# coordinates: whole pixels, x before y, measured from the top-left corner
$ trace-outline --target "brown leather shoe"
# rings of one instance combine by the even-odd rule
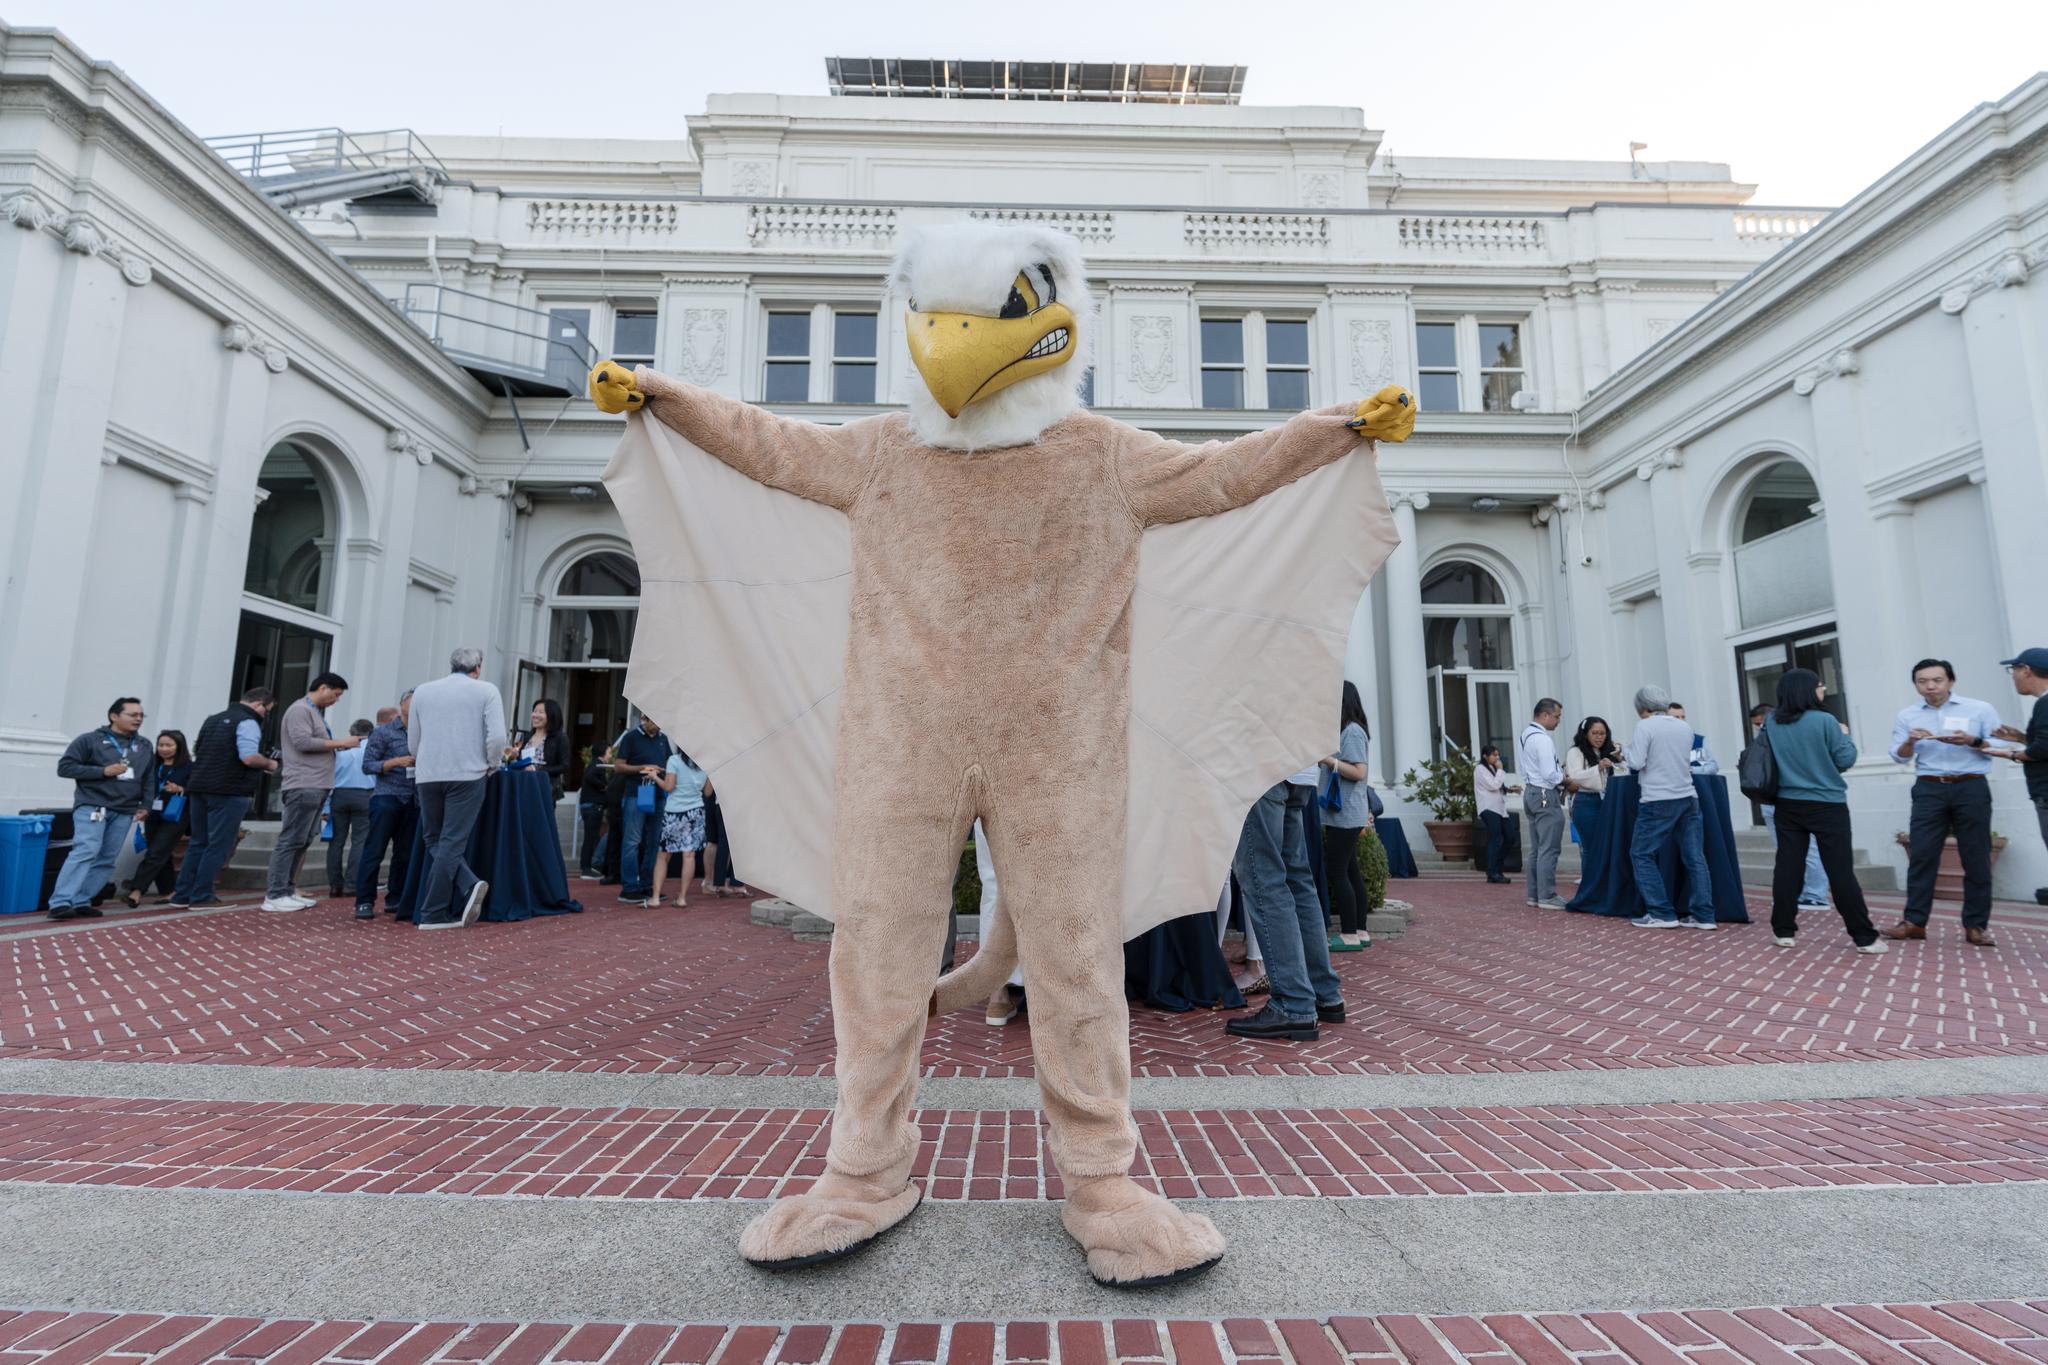
[[[1995,940],[1987,929],[1970,928],[1966,930],[1966,940],[1970,945],[1989,948],[1996,946]]]
[[[1926,939],[1926,930],[1924,926],[1914,924],[1909,921],[1903,921],[1887,930],[1883,931],[1886,938],[1899,941],[1917,941]]]

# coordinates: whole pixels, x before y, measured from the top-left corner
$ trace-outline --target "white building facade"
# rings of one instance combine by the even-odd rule
[[[972,217],[1042,221],[1082,240],[1101,307],[1091,402],[1106,413],[1183,440],[1225,436],[1404,381],[1424,399],[1417,437],[1380,455],[1404,543],[1358,608],[1349,663],[1374,719],[1373,769],[1383,783],[1445,744],[1510,740],[1538,695],[1622,722],[1636,684],[1665,682],[1730,758],[1748,700],[1793,662],[1828,674],[1868,760],[1854,774],[1859,841],[1882,863],[1904,818],[1904,780],[1881,755],[1913,658],[1953,657],[1966,690],[2021,716],[1994,661],[2048,633],[2026,571],[2027,527],[2048,524],[2048,308],[2038,281],[2048,234],[2048,80],[1978,110],[1837,214],[1759,208],[1721,165],[1430,160],[1388,156],[1356,110],[1242,105],[719,95],[671,141],[359,138],[360,194],[236,173],[307,170],[304,148],[207,147],[123,76],[45,30],[0,31],[0,297],[0,472],[18,492],[0,528],[7,682],[0,689],[0,809],[62,801],[55,755],[118,694],[143,695],[154,726],[190,727],[247,684],[293,689],[322,666],[349,676],[351,716],[440,671],[452,645],[480,642],[508,699],[560,698],[579,744],[602,743],[630,713],[619,687],[634,631],[689,627],[637,619],[637,571],[599,480],[618,428],[579,394],[588,356],[633,359],[789,414],[835,423],[897,403],[914,377],[883,295],[887,263],[905,228]],[[2001,893],[2048,880],[2015,771],[2000,775]]]

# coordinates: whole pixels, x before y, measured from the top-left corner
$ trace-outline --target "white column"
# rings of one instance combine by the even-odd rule
[[[1374,592],[1370,584],[1360,598],[1355,609],[1347,644],[1345,677],[1357,687],[1367,715],[1371,720],[1375,737],[1369,747],[1368,769],[1378,785],[1384,786],[1392,773],[1387,757],[1389,736],[1380,702],[1378,679],[1380,639]]]
[[[2043,453],[2048,429],[2048,342],[2025,286],[2030,270],[2016,253],[2001,260],[1990,272],[1991,289],[1973,296],[1960,289],[1942,299],[1942,311],[1961,316],[1984,469],[1985,501],[2003,602],[2007,638],[2016,649],[2048,639],[2048,596],[2035,589],[2040,577],[2037,545],[2048,520],[2048,462]]]
[[[90,223],[76,219],[59,234],[46,231],[43,207],[25,199],[7,209],[24,215],[13,230],[0,218],[7,239],[0,267],[0,414],[0,476],[6,480],[6,508],[0,515],[0,571],[5,573],[7,608],[0,612],[0,658],[9,661],[8,677],[0,692],[0,797],[47,797],[60,790],[54,760],[71,734],[97,719],[101,701],[71,692],[71,669],[88,559],[121,555],[121,526],[95,512],[116,378],[111,367],[119,352],[128,290],[148,279],[128,280],[114,258],[100,258],[107,242]]]
[[[1415,512],[1427,509],[1431,500],[1426,492],[1402,492],[1389,497],[1399,541],[1384,567],[1388,609],[1388,649],[1392,711],[1392,751],[1386,767],[1392,777],[1426,760],[1430,753],[1430,729],[1425,639],[1421,609],[1420,559]]]

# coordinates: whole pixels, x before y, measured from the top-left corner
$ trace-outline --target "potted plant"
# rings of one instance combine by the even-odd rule
[[[1414,768],[1405,772],[1400,780],[1412,800],[1429,808],[1435,818],[1423,822],[1433,848],[1447,863],[1471,859],[1474,842],[1475,801],[1473,783],[1474,759],[1457,745],[1449,745],[1447,753],[1422,763],[1420,775]]]
[[[1945,839],[1939,862],[1935,882],[1934,897],[1938,900],[1959,903],[1963,900],[1964,884],[1963,871],[1955,837]],[[2000,853],[2007,843],[2006,837],[1994,831],[1991,839],[1990,860],[1994,869]],[[1910,854],[1910,834],[1906,831],[1896,831],[1895,841]]]

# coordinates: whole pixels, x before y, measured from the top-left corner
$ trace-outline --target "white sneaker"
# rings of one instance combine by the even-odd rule
[[[263,912],[281,913],[297,912],[307,908],[310,903],[291,897],[265,899],[260,908]]]
[[[310,908],[318,903],[316,898],[306,897],[294,889],[288,896],[281,899],[296,903],[296,908]]]
[[[474,925],[480,916],[488,890],[488,882],[480,880],[475,883],[460,919],[460,923],[464,928]]]
[[[1795,946],[1795,939],[1792,937],[1774,937],[1774,943],[1778,946],[1784,948],[1791,948]]]
[[[1880,938],[1871,943],[1857,947],[1856,951],[1861,954],[1867,954],[1871,955],[1882,954],[1888,951],[1888,945],[1884,939]]]
[[[1649,929],[1674,929],[1678,927],[1678,921],[1674,919],[1667,920],[1646,915],[1628,921],[1632,926]]]
[[[1713,931],[1718,928],[1717,922],[1711,921],[1706,921],[1695,919],[1688,919],[1685,923],[1686,927],[1697,930]]]

